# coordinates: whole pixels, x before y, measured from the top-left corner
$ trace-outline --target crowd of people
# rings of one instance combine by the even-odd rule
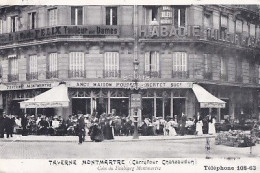
[[[7,134],[7,138],[12,136],[13,133],[20,133],[23,135],[57,135],[61,136],[66,135],[79,135],[79,143],[82,143],[85,139],[85,137],[89,135],[91,140],[96,142],[114,139],[114,136],[124,136],[133,135],[134,131],[134,124],[130,116],[117,116],[110,114],[103,113],[100,115],[97,113],[83,115],[80,111],[75,115],[69,115],[68,119],[64,119],[60,116],[30,115],[25,114],[21,117],[12,115],[6,115],[4,112],[2,117],[0,117],[0,137],[3,138],[5,133]],[[176,116],[167,116],[165,120],[161,117],[144,118],[139,126],[138,131],[140,135],[146,136],[161,135],[170,136],[190,134],[191,135],[214,134],[216,133],[215,126],[215,119],[212,115],[202,116],[198,113],[192,118],[188,118],[182,113],[181,117]]]

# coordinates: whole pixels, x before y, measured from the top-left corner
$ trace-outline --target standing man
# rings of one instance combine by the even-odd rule
[[[26,127],[28,123],[27,116],[27,114],[24,114],[22,117],[21,121],[22,129],[23,129],[22,132],[22,136],[27,136],[27,131]]]
[[[180,128],[181,132],[181,136],[184,136],[185,134],[186,129],[185,131],[186,122],[187,118],[184,113],[182,113],[181,120],[180,125],[181,123],[181,130]]]
[[[4,138],[4,119],[3,115],[6,113],[4,111],[2,116],[1,114],[0,117],[0,138]]]
[[[79,114],[78,117],[79,115],[78,120],[78,129],[79,143],[77,144],[82,144],[83,140],[85,135],[84,136],[85,130],[85,125],[84,118],[83,114]]]

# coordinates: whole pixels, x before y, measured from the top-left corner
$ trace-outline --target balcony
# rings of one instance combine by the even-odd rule
[[[243,78],[240,74],[239,76],[235,76],[235,82],[242,83],[243,82]]]
[[[19,74],[8,74],[8,82],[19,81]]]
[[[47,71],[46,73],[46,77],[47,79],[51,79],[58,78],[58,71]]]
[[[33,72],[31,73],[26,73],[26,80],[30,81],[31,80],[38,80],[38,72]]]
[[[86,76],[86,71],[84,70],[69,70],[68,75],[69,78],[85,78]]]
[[[189,78],[189,72],[187,71],[172,71],[172,78],[176,78],[185,79]]]
[[[103,78],[120,78],[121,76],[121,70],[103,70]]]
[[[204,72],[203,74],[203,78],[207,80],[212,80],[213,77],[212,72]]]
[[[159,71],[144,71],[144,75],[150,78],[160,78],[161,76],[161,72]]]
[[[226,74],[221,74],[220,77],[221,81],[228,81],[228,75]]]

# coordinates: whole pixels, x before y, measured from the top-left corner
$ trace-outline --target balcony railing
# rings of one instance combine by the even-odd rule
[[[145,75],[151,78],[160,78],[161,76],[161,72],[159,71],[144,71],[144,75]]]
[[[220,77],[222,81],[228,81],[228,75],[226,74],[221,74]]]
[[[213,76],[212,77],[212,72],[204,72],[203,75],[204,79],[208,80],[212,80]]]
[[[180,78],[185,79],[189,78],[189,72],[187,71],[174,71],[173,69],[172,74],[172,78]]]
[[[46,74],[46,78],[49,79],[58,78],[58,71],[47,71]]]
[[[235,82],[242,83],[243,81],[243,77],[241,76],[235,76]]]
[[[38,72],[33,72],[31,73],[26,73],[26,80],[30,81],[31,80],[38,80]]]
[[[121,76],[121,70],[103,70],[103,77],[106,78],[120,78]]]
[[[69,70],[68,75],[69,78],[85,78],[86,76],[86,71],[84,70]]]
[[[19,81],[19,74],[9,74],[8,77],[8,82]]]

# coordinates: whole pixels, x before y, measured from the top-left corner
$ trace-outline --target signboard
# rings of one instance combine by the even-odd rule
[[[164,25],[166,24],[170,24],[168,25],[172,24],[173,20],[173,14],[171,6],[162,6],[162,8],[160,18],[160,23]]]
[[[46,88],[53,88],[54,86],[58,86],[58,82],[43,82],[39,83],[24,83],[8,84],[1,84],[0,87],[0,91],[9,90],[20,90],[29,89]]]
[[[130,89],[131,87],[135,88],[136,87],[136,83],[134,82],[83,82],[67,81],[66,83],[68,87],[77,88],[119,88]],[[137,84],[139,88],[147,89],[150,88],[192,88],[193,83],[191,82],[138,82]]]
[[[205,103],[201,102],[203,103],[200,103],[200,108],[225,108],[225,103],[213,103],[209,102]]]
[[[131,94],[131,107],[134,108],[141,108],[141,103],[142,101],[141,94]]]
[[[27,41],[38,40],[49,38],[52,38],[58,36],[118,36],[119,34],[119,28],[118,26],[104,25],[91,25],[89,26],[60,26],[43,28],[28,30],[11,33],[5,34],[1,34],[0,37],[0,44],[7,44],[11,43]]]
[[[27,102],[29,103],[25,102],[21,102],[23,103],[20,103],[20,107],[23,108],[52,108],[63,107],[67,107],[69,106],[69,102]]]

